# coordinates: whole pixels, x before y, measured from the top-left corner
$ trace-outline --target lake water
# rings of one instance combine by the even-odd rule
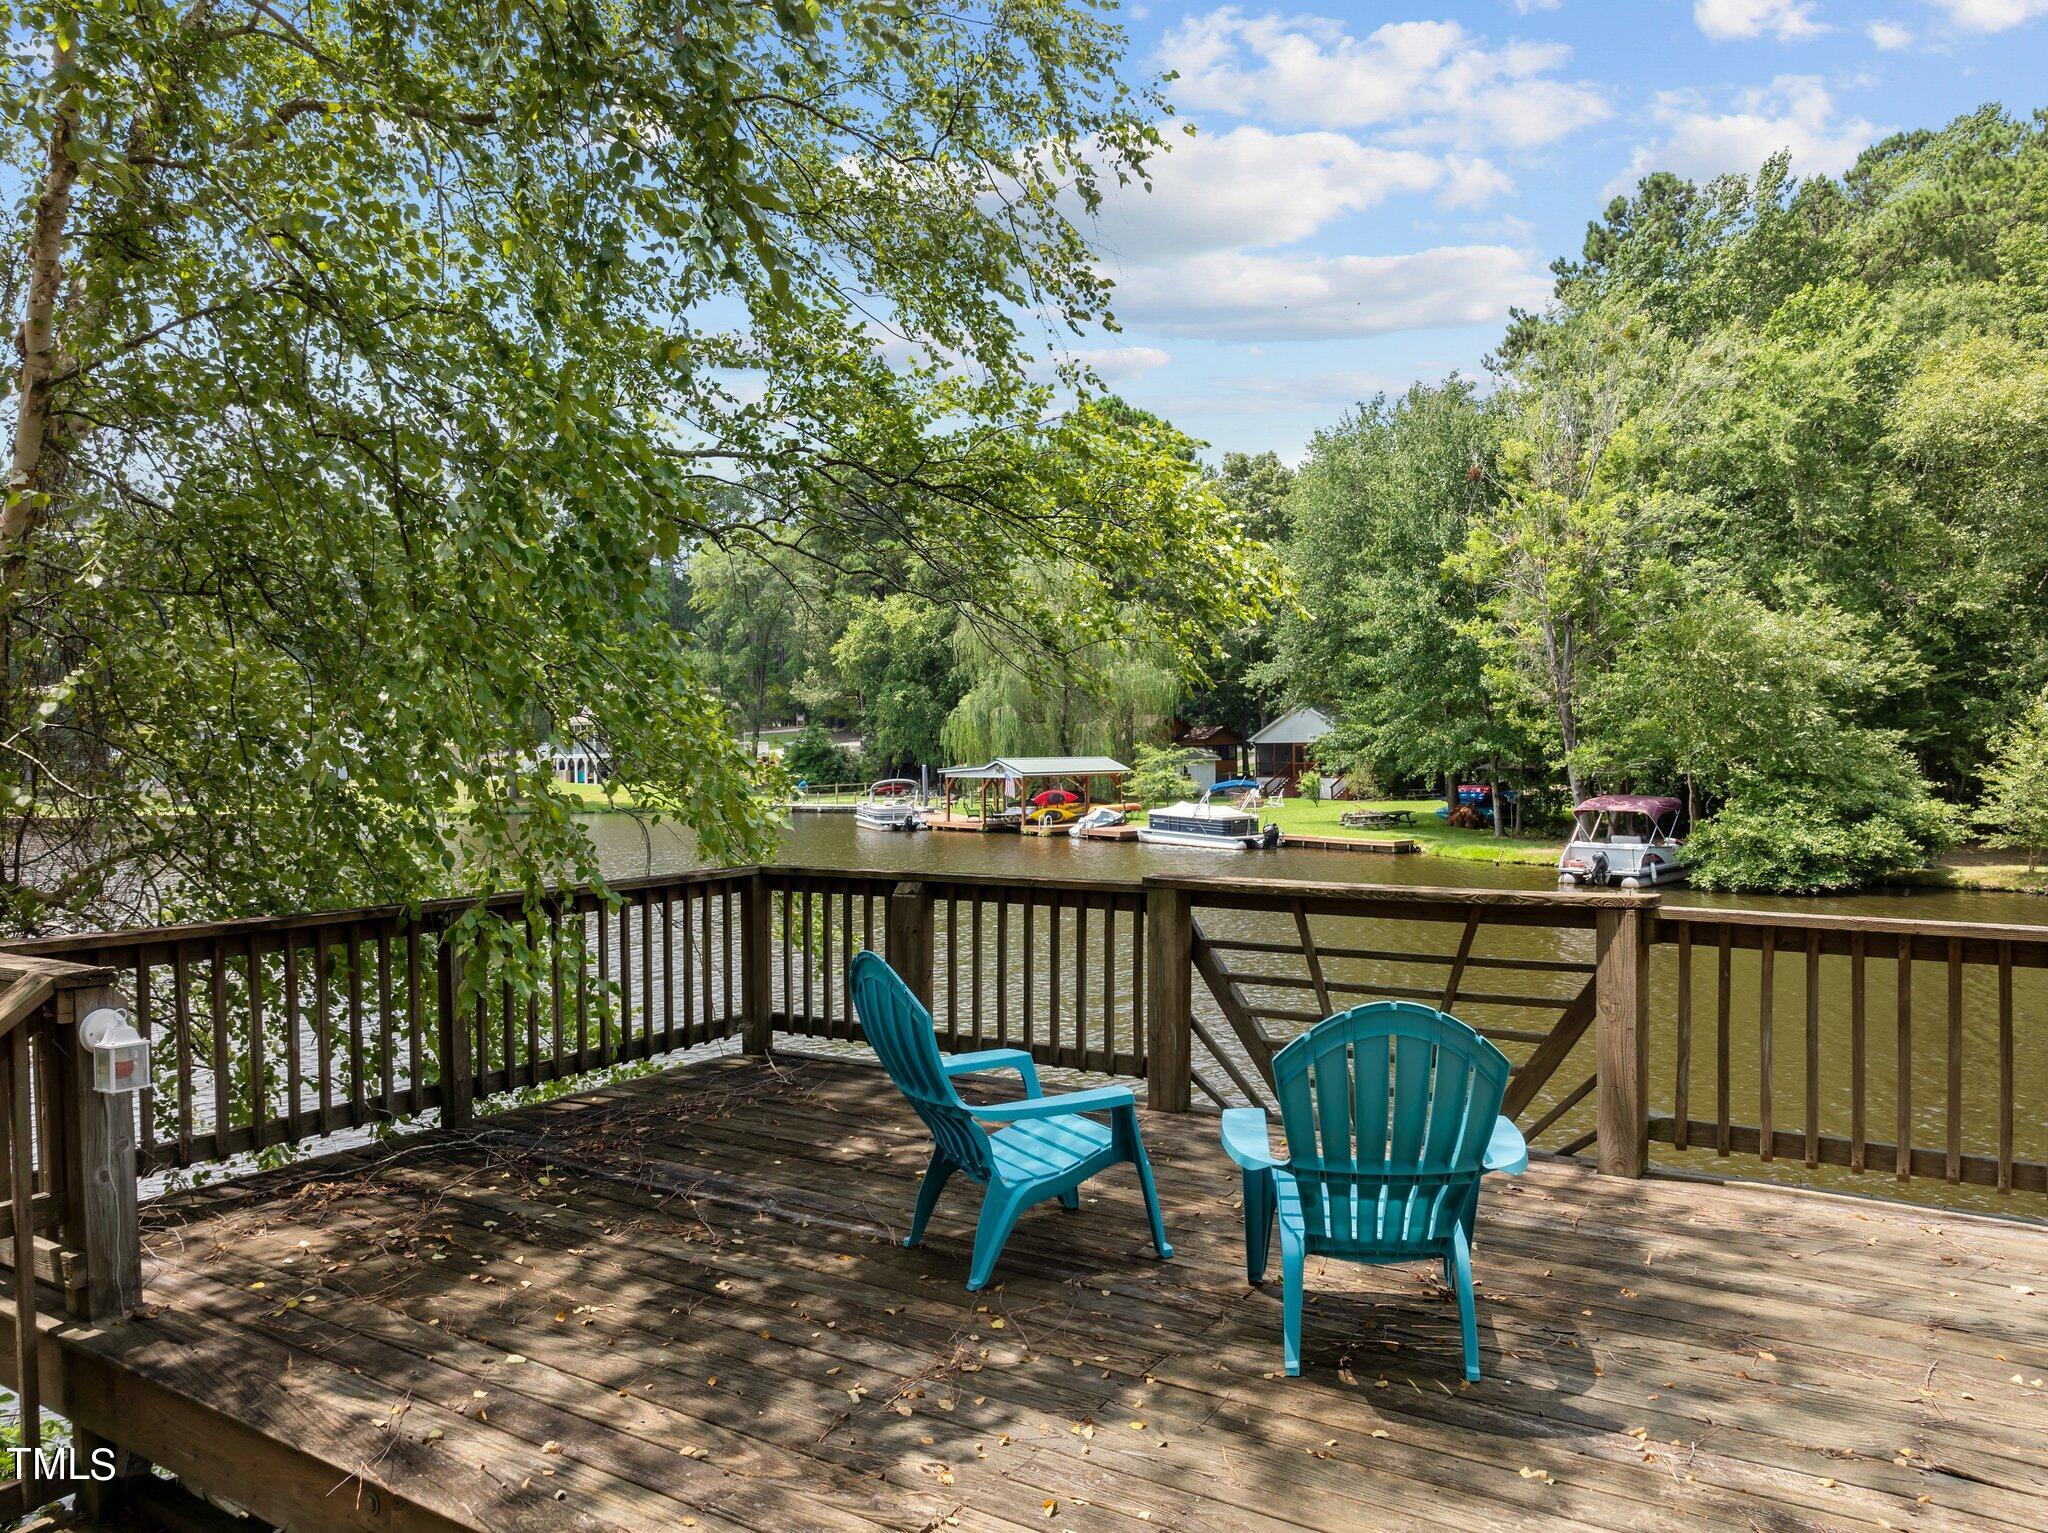
[[[1284,848],[1274,852],[1232,853],[1053,837],[865,831],[844,814],[799,814],[784,829],[776,860],[787,866],[894,873],[1054,876],[1136,881],[1147,873],[1230,874],[1423,887],[1552,889],[1548,867]],[[1927,889],[1799,898],[1717,895],[1681,888],[1664,893],[1668,905],[2048,926],[2048,901],[2034,895]],[[2048,1198],[1919,1179],[1900,1185],[1890,1176],[1653,1147],[1658,1161],[1675,1167],[1820,1184],[1872,1194],[2036,1216],[2048,1215]],[[2048,972],[2016,972],[2015,1154],[2024,1161],[2048,1158]],[[1915,1042],[1909,1057],[1914,1144],[1933,1148],[1946,1143],[1946,976],[1939,962],[1914,965]],[[1963,989],[1965,1150],[1994,1154],[1998,1033],[1995,976],[1974,964]],[[1770,1082],[1777,1128],[1798,1130],[1804,1124],[1804,954],[1781,953],[1774,973],[1775,1042]],[[1822,1132],[1847,1135],[1850,1117],[1850,991],[1847,958],[1822,959],[1819,1090]],[[1887,1143],[1894,1136],[1897,1069],[1895,972],[1890,960],[1871,963],[1867,1009],[1867,1118],[1870,1139]],[[589,819],[607,874],[621,879],[699,867],[688,833],[618,813]],[[1733,1122],[1759,1122],[1758,1015],[1761,977],[1757,954],[1734,954],[1729,1087]],[[1440,954],[1457,944],[1455,924],[1316,918],[1317,944]],[[1714,954],[1695,955],[1690,1117],[1712,1118],[1715,1104]],[[1658,947],[1652,964],[1652,1113],[1672,1111],[1676,964],[1671,947]],[[1590,960],[1591,934],[1542,928],[1483,927],[1475,954],[1512,958]],[[1445,969],[1358,959],[1327,963],[1327,979],[1370,985],[1440,983]],[[1568,996],[1583,982],[1580,975],[1474,970],[1465,990]],[[1210,937],[1294,941],[1290,918],[1214,910],[1202,918]],[[1547,1028],[1555,1010],[1461,1003],[1457,1009],[1477,1025]],[[1593,1068],[1590,1033],[1538,1104],[1576,1086]],[[1252,987],[1255,1004],[1299,1011],[1314,1004],[1300,989]],[[1590,1097],[1542,1138],[1553,1146],[1592,1122]],[[1196,1007],[1235,1056],[1235,1043],[1203,985],[1196,983]],[[1232,968],[1278,972],[1285,963],[1231,955]],[[1011,990],[1021,988],[1022,953],[1016,951],[1009,968]],[[1118,1032],[1127,1031],[1132,1011],[1124,996]],[[1129,989],[1128,940],[1124,941],[1123,988]],[[968,990],[993,980],[962,975]]]
[[[794,814],[782,834],[776,860],[783,865],[866,871],[1077,877],[1136,881],[1148,873],[1225,874],[1439,887],[1551,889],[1556,879],[1547,866],[1496,864],[1422,855],[1388,856],[1284,847],[1276,851],[1239,854],[1052,836],[984,835],[944,832],[909,835],[861,830],[849,814]],[[1824,897],[1720,895],[1683,888],[1666,893],[1671,902],[1698,906],[2048,925],[2048,899],[2038,895],[1946,889],[1897,889]],[[586,819],[608,876],[619,878],[674,872],[701,866],[690,834],[671,825],[648,824],[628,814],[601,814]]]

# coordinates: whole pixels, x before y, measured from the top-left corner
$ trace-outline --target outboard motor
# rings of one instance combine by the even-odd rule
[[[1265,828],[1261,838],[1261,845],[1263,849],[1271,850],[1279,848],[1282,843],[1283,837],[1280,826],[1276,823],[1269,823]]]

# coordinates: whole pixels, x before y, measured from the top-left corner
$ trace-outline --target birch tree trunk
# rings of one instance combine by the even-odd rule
[[[0,505],[0,635],[11,630],[14,602],[26,562],[28,541],[45,508],[40,476],[51,423],[51,398],[59,367],[57,323],[63,274],[62,257],[77,169],[70,149],[78,127],[79,109],[76,90],[67,90],[55,115],[30,241],[30,281],[19,341],[21,356],[17,412],[4,505]],[[54,74],[61,77],[74,63],[74,47],[58,39]]]

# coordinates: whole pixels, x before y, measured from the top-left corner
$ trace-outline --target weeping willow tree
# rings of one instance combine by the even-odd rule
[[[1128,757],[1138,743],[1160,735],[1184,693],[1185,680],[1166,645],[1123,634],[1054,649],[1034,646],[1019,649],[1006,642],[1011,636],[963,623],[955,639],[960,664],[973,681],[942,727],[942,745],[951,759],[970,763],[1004,755],[1065,755],[1106,754]],[[1034,572],[1031,583],[1051,594],[1072,578],[1073,571],[1054,566]]]

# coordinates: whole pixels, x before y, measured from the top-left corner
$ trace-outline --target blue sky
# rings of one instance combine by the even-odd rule
[[[1697,178],[1749,168],[1783,147],[1800,173],[1839,173],[1865,144],[1897,129],[1939,125],[1990,100],[2023,114],[2048,104],[2048,0],[1391,0],[1278,0],[1276,5],[1127,5],[1132,71],[1176,70],[1168,95],[1198,134],[1157,165],[1154,192],[1121,192],[1094,233],[1125,329],[1079,343],[1111,386],[1222,450],[1275,450],[1296,461],[1311,434],[1361,398],[1455,370],[1477,373],[1510,305],[1541,303],[1552,257],[1578,251],[1587,220],[1640,174],[1662,167]]]

